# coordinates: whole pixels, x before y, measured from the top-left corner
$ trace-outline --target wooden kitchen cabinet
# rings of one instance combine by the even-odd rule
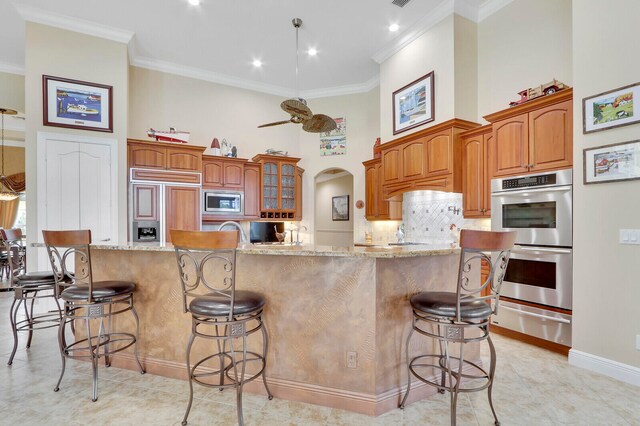
[[[133,198],[133,207],[132,212],[134,221],[159,221],[159,206],[160,186],[158,185],[144,184],[132,184]]]
[[[262,169],[261,183],[260,192],[261,192],[260,213],[260,218],[289,219],[300,219],[302,212],[302,169],[297,168],[297,163],[301,160],[297,158],[261,154],[253,157],[252,161],[260,164]]]
[[[244,170],[245,164],[248,160],[244,159],[213,156],[202,156],[203,188],[237,190],[243,190],[245,175]]]
[[[191,230],[200,230],[201,226],[200,187],[176,186],[168,186],[165,187],[165,193],[166,210],[165,217],[166,226],[165,233],[167,242],[171,242],[170,233],[170,229]]]
[[[181,171],[198,172],[202,172],[202,154],[206,147],[191,145],[176,145],[176,144],[142,140],[128,139],[128,160],[129,168],[140,168]]]
[[[490,194],[490,179],[488,161],[488,146],[492,137],[492,125],[488,125],[469,131],[461,135],[462,143],[462,174],[463,216],[466,218],[483,218],[490,217],[491,213],[490,207],[491,203]]]
[[[509,109],[483,117],[493,125],[493,138],[489,145],[490,154],[489,159],[490,175],[494,177],[514,176],[523,174],[569,168],[573,165],[572,114],[572,89],[566,89],[549,96],[545,96]]]
[[[375,159],[364,162],[365,170],[365,216],[367,220],[395,220],[401,218],[401,201],[393,200],[389,202],[388,196],[389,188],[383,189],[381,182],[381,177],[383,172],[381,159]]]
[[[260,164],[246,163],[244,169],[244,213],[245,219],[258,219],[260,216]]]

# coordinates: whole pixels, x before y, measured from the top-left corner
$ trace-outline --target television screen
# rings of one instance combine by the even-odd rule
[[[279,233],[284,232],[285,227],[283,222],[250,222],[250,243],[267,243],[278,242],[276,235],[276,228]]]

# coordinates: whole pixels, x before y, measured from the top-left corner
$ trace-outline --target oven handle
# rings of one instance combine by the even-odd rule
[[[571,254],[572,252],[571,250],[567,249],[558,249],[535,247],[531,247],[515,246],[512,250],[512,252],[522,251],[523,252],[530,251],[528,252],[536,251],[548,253],[559,254]]]
[[[492,197],[517,196],[527,196],[532,193],[557,192],[566,192],[571,190],[571,186],[561,186],[559,187],[543,188],[531,189],[527,189],[508,191],[496,192],[492,193]]]
[[[571,324],[570,320],[562,318],[552,317],[540,314],[530,312],[509,307],[501,304],[500,309],[504,309],[516,312],[517,313],[538,318],[544,319],[565,324]]]

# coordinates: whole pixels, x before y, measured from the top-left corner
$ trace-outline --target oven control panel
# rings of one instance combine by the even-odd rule
[[[530,187],[553,185],[556,184],[556,174],[546,174],[542,175],[534,175],[528,176],[509,179],[503,179],[502,184],[502,190],[510,189],[514,189]]]

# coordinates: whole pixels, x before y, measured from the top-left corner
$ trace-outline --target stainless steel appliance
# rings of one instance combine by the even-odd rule
[[[516,245],[513,249],[501,289],[501,295],[510,299],[534,303],[536,307],[506,301],[501,303],[499,311],[494,320],[496,325],[569,346],[571,342],[571,316],[550,308],[555,308],[570,311],[572,306],[572,170],[563,170],[541,174],[502,178],[492,180],[492,231],[518,231]]]
[[[133,242],[160,242],[160,221],[133,221]]]
[[[517,242],[521,244],[572,247],[572,170],[562,170],[542,174],[493,179],[491,184],[492,222],[492,229],[501,231],[514,230],[518,233]]]
[[[213,190],[205,190],[203,193],[203,213],[212,214],[234,214],[243,215],[243,206],[244,196],[243,192],[237,191]]]

